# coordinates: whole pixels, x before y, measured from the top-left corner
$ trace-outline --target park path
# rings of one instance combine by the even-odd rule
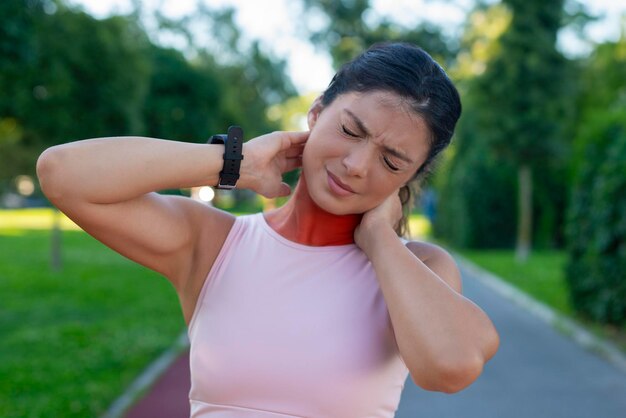
[[[409,377],[406,383],[396,418],[626,418],[626,374],[597,355],[586,350],[519,306],[504,298],[478,280],[474,272],[462,268],[464,294],[488,314],[500,334],[501,342],[498,353],[485,367],[482,376],[468,388],[456,394],[446,394],[425,391],[414,385]],[[184,352],[154,385],[147,395],[128,411],[126,418],[188,418],[189,408],[187,397],[189,388],[188,352]]]
[[[500,335],[500,347],[497,354],[486,365],[482,375],[470,387],[456,394],[448,394],[423,391],[407,380],[396,418],[530,418],[626,418],[626,374],[597,355],[588,351],[524,309],[499,295],[474,277],[474,273],[462,268],[464,295],[483,309],[493,322]]]

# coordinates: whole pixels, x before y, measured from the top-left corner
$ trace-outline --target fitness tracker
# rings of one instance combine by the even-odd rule
[[[224,163],[222,171],[220,171],[218,184],[214,187],[218,189],[225,189],[230,190],[234,188],[240,176],[239,173],[241,161],[244,158],[242,154],[243,136],[243,131],[241,127],[237,126],[230,126],[226,134],[221,134],[213,135],[207,142],[210,144],[224,144],[225,150],[223,157]]]

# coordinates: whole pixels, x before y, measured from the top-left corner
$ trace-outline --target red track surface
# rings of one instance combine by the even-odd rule
[[[190,385],[189,360],[189,354],[187,350],[178,358],[172,364],[155,383],[150,389],[147,394],[132,407],[128,411],[124,418],[189,418],[190,410],[188,396]]]

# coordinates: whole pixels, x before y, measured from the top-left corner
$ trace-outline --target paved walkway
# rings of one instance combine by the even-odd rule
[[[626,418],[626,375],[598,356],[584,349],[543,322],[479,282],[469,271],[463,271],[464,295],[481,307],[493,321],[501,337],[500,349],[494,358],[488,363],[479,379],[467,389],[452,395],[425,391],[415,386],[409,377],[406,383],[396,418],[519,418]],[[185,352],[152,388],[150,392],[129,411],[125,418],[187,418],[189,413],[187,397],[189,387],[188,356]]]

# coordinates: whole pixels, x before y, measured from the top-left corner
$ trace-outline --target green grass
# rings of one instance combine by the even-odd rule
[[[515,260],[513,250],[492,250],[470,251],[460,251],[461,255],[478,265],[500,277],[513,285],[566,315],[572,315],[573,311],[569,302],[568,291],[564,273],[564,266],[566,259],[566,254],[561,251],[534,251],[526,263],[520,263]]]
[[[49,267],[51,210],[24,211],[0,211],[0,417],[88,417],[101,415],[110,404],[151,361],[171,345],[185,326],[174,289],[165,278],[119,255],[76,227],[65,217],[62,237],[63,270],[55,274]]]

